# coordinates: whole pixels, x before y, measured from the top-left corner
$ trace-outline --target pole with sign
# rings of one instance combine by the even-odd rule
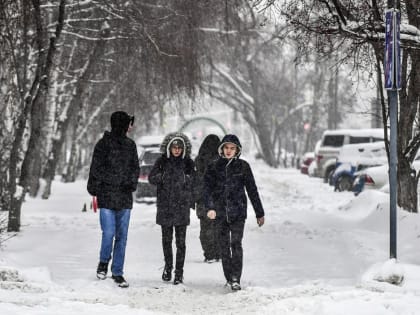
[[[400,41],[400,23],[401,15],[399,11],[395,9],[388,9],[385,13],[385,20],[386,24],[385,35],[385,65],[384,69],[385,75],[385,89],[390,90],[397,90],[401,89],[401,82]]]
[[[397,125],[398,103],[398,90],[401,89],[401,75],[400,52],[400,12],[395,9],[388,9],[385,13],[385,58],[384,62],[385,82],[385,87],[388,91],[388,95],[390,116],[390,151],[389,172],[390,194],[390,258],[397,258],[397,175]]]

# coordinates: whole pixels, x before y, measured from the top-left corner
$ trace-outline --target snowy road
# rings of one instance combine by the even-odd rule
[[[52,200],[28,199],[23,208],[22,233],[8,242],[1,253],[0,270],[12,270],[4,272],[6,281],[0,281],[0,314],[113,314],[117,313],[134,314],[210,314],[416,314],[420,304],[420,278],[420,255],[416,255],[420,246],[417,216],[400,215],[401,229],[406,230],[400,239],[412,241],[401,243],[399,257],[413,269],[405,285],[399,287],[361,279],[372,264],[386,261],[388,257],[388,243],[386,195],[370,191],[356,198],[350,193],[336,193],[320,179],[309,178],[295,170],[272,170],[259,163],[253,169],[266,212],[266,223],[261,229],[257,226],[251,208],[247,222],[243,245],[244,251],[243,291],[234,293],[226,289],[220,263],[204,264],[198,237],[200,226],[194,212],[191,216],[192,222],[187,231],[187,250],[184,285],[176,286],[160,281],[163,265],[159,225],[155,225],[155,205],[135,204],[130,225],[125,272],[131,287],[125,290],[115,287],[111,280],[99,281],[95,276],[100,237],[98,215],[91,211],[81,212],[84,202],[89,203],[84,181],[71,184],[54,183]],[[18,270],[20,274],[13,276],[13,270]]]

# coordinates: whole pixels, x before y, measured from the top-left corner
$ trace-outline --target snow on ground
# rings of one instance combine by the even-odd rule
[[[54,182],[52,197],[47,201],[40,199],[28,199],[23,206],[21,233],[7,242],[1,251],[0,262],[0,314],[14,315],[139,314],[370,314],[419,314],[420,305],[420,220],[418,215],[400,211],[398,219],[398,261],[389,260],[389,217],[388,194],[376,191],[366,191],[355,198],[351,192],[336,193],[320,179],[308,177],[293,169],[271,170],[259,161],[253,161],[252,165],[266,212],[266,223],[261,229],[257,226],[251,206],[244,236],[244,267],[242,281],[243,290],[235,293],[224,287],[224,279],[220,263],[204,264],[199,240],[199,220],[191,213],[192,222],[187,231],[187,250],[184,285],[175,286],[161,281],[163,258],[159,226],[155,225],[155,205],[135,204],[130,225],[125,268],[125,275],[131,286],[126,290],[115,286],[111,279],[97,280],[95,274],[98,257],[100,234],[98,214],[89,209],[90,199],[85,189],[85,180],[70,184]],[[383,281],[393,275],[404,278],[400,286]],[[87,204],[88,212],[82,212],[83,203]]]

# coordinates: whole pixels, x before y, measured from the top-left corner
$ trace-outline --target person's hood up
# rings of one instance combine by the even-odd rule
[[[234,158],[238,158],[241,154],[242,148],[241,144],[237,136],[232,134],[229,134],[224,136],[218,148],[218,152],[221,157],[224,157],[223,152],[223,148],[224,144],[231,143],[236,145],[238,149],[238,151],[234,157]]]
[[[198,156],[213,156],[218,154],[218,148],[220,144],[220,140],[218,136],[214,134],[208,134],[210,135],[206,136],[201,145],[199,149]]]
[[[191,143],[188,137],[184,134],[180,132],[174,132],[165,136],[165,137],[161,144],[160,149],[161,153],[165,155],[168,158],[170,158],[170,148],[171,144],[175,141],[179,141],[181,142],[183,147],[182,158],[189,157],[190,157],[191,153]]]

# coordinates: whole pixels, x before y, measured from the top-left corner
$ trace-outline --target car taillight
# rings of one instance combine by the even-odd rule
[[[317,164],[318,162],[319,164],[320,160],[324,157],[322,155],[316,155]]]
[[[143,174],[139,176],[139,179],[142,180],[148,180],[148,175],[144,174]]]
[[[374,185],[375,183],[373,179],[368,175],[363,176],[365,177],[365,184],[370,185]]]

